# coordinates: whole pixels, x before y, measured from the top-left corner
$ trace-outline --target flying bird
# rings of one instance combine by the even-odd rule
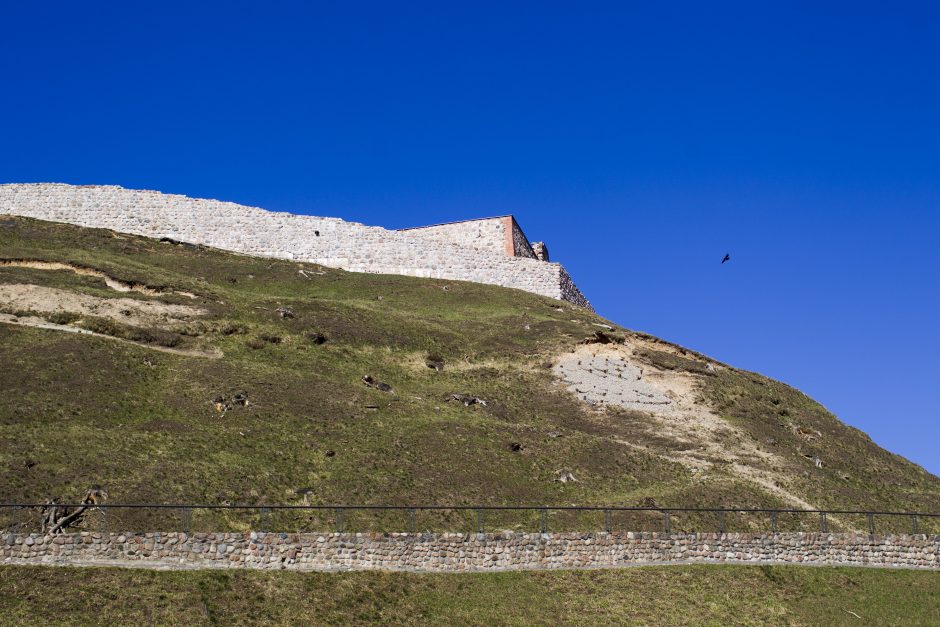
[[[724,263],[729,261],[730,259],[730,254],[726,254],[723,259],[721,263],[724,264]]]

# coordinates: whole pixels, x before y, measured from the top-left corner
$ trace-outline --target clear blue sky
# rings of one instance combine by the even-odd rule
[[[879,443],[940,475],[940,329],[940,10],[935,3],[878,2],[600,3],[492,3],[178,3],[5,3],[0,41],[0,181],[119,184],[397,227],[505,213],[515,214],[532,240],[544,239],[604,316],[798,386]]]

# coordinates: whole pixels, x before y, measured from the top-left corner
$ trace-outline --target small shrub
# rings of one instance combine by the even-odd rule
[[[150,329],[120,324],[109,319],[98,317],[86,317],[81,320],[81,327],[93,332],[131,341],[168,347],[174,347],[180,345],[181,339],[179,334],[159,329]]]
[[[81,319],[81,316],[72,312],[59,311],[50,313],[45,316],[45,319],[55,324],[67,325]]]
[[[258,350],[264,348],[267,344],[262,340],[258,338],[251,338],[246,341],[246,347],[254,350]]]
[[[305,334],[306,339],[312,343],[316,345],[320,345],[324,344],[327,340],[326,336],[319,332],[314,331],[310,331]]]
[[[241,335],[246,333],[247,329],[243,325],[232,323],[226,323],[219,328],[219,332],[223,335],[227,336],[236,335]]]
[[[178,330],[178,334],[189,337],[199,337],[205,334],[206,328],[204,323],[191,323]]]
[[[95,317],[86,317],[81,320],[81,327],[93,332],[116,337],[123,337],[121,326],[107,318]]]
[[[179,345],[181,341],[181,336],[175,333],[157,329],[137,329],[129,339],[140,342],[168,347],[175,347]]]

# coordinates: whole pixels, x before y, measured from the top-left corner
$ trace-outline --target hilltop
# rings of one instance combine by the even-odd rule
[[[461,281],[359,273],[298,262],[240,255],[215,249],[26,218],[2,217],[0,221],[0,394],[0,456],[3,500],[78,499],[90,483],[105,485],[113,502],[440,504],[574,504],[751,507],[761,506],[934,511],[940,509],[940,478],[882,448],[796,389],[656,338],[626,329],[573,304],[518,290]],[[861,526],[861,521],[841,520],[836,525]]]
[[[23,184],[0,184],[0,215],[13,215],[106,229],[165,240],[195,243],[244,254],[308,262],[351,271],[461,280],[514,288],[591,307],[562,265],[551,261],[545,242],[530,242],[512,214],[404,229],[392,230],[334,218],[272,211],[229,202],[108,185],[71,185],[56,183],[27,183]]]

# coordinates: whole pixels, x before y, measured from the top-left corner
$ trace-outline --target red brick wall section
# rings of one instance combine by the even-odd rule
[[[513,234],[513,226],[514,219],[510,216],[506,216],[501,219],[504,229],[504,242],[506,249],[507,256],[516,256]]]

